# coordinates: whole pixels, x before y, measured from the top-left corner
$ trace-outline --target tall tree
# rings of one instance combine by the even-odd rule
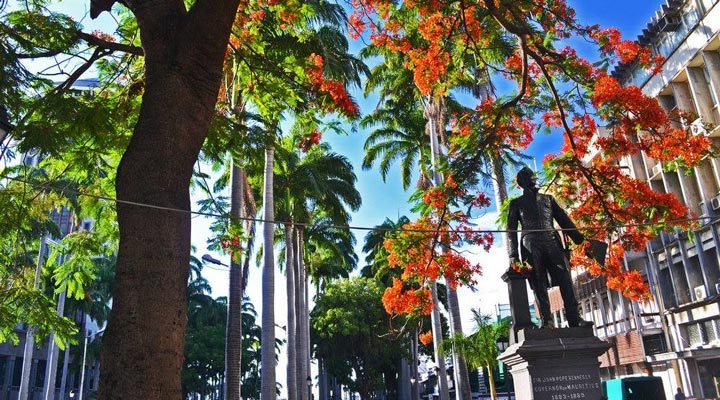
[[[263,254],[262,295],[262,343],[275,343],[274,292],[274,278],[275,270],[274,247],[274,190],[273,186],[274,170],[274,148],[271,143],[266,149],[265,156],[263,201]],[[276,364],[274,346],[267,345],[262,348],[261,373],[261,398],[268,400],[276,399]]]
[[[242,328],[243,324],[241,311],[243,295],[243,271],[241,250],[237,249],[231,257],[228,295],[227,318],[225,337],[225,399],[230,400],[241,400],[241,389],[240,385],[242,373],[241,369],[242,361]],[[230,216],[237,219],[230,222],[235,226],[243,226],[245,203],[244,199],[246,180],[246,171],[233,162],[231,176],[231,205]]]

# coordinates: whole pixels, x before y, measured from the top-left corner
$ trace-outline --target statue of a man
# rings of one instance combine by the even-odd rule
[[[555,229],[553,221],[557,222],[577,245],[586,240],[565,212],[557,203],[552,196],[539,193],[534,172],[529,167],[525,167],[518,172],[516,181],[523,190],[522,196],[512,199],[509,206],[508,230],[517,231],[519,222],[522,226],[520,259],[518,252],[518,235],[510,231],[508,248],[511,264],[526,262],[532,267],[528,280],[534,292],[541,319],[541,327],[553,327],[553,322],[547,290],[553,286],[559,286],[565,309],[569,327],[588,326],[593,324],[581,319],[578,312],[578,305],[573,288],[569,267],[569,263],[558,233]]]

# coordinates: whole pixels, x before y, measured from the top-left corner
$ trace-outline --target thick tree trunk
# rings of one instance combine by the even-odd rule
[[[120,239],[113,292],[113,305],[102,348],[99,399],[104,400],[137,399],[150,400],[179,399],[182,395],[180,376],[183,362],[184,341],[187,318],[187,285],[190,250],[190,214],[186,210],[190,210],[189,185],[193,169],[213,115],[219,87],[225,50],[239,0],[221,0],[212,2],[196,2],[188,12],[181,1],[154,1],[150,7],[145,2],[125,1],[137,19],[145,56],[144,92],[137,123],[131,140],[121,160],[116,176],[117,208]]]
[[[296,302],[296,297],[295,293],[296,283],[294,246],[293,241],[294,234],[292,225],[286,223],[285,228],[286,251],[287,297],[287,351],[288,355],[287,374],[287,378],[288,400],[298,400],[297,373],[297,347],[296,343],[297,339],[296,334],[296,310],[295,306]]]
[[[261,400],[275,400],[276,394],[275,326],[274,309],[274,226],[273,222],[274,216],[273,180],[274,150],[270,145],[265,152],[264,191],[263,201],[264,231],[264,239],[263,254],[264,260],[262,280],[262,335],[261,358]]]
[[[224,396],[225,400],[241,400],[241,380],[242,333],[243,267],[241,263],[241,249],[232,249],[232,254],[230,266],[226,333],[225,346],[225,375]],[[241,227],[245,221],[239,219],[244,216],[245,201],[244,196],[244,188],[246,176],[244,168],[238,167],[233,160],[231,175],[231,216],[238,219],[233,224]]]

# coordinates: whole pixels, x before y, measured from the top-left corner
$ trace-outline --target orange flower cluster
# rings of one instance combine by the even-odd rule
[[[387,312],[391,314],[404,314],[429,315],[433,309],[433,305],[430,290],[426,288],[412,289],[404,289],[403,281],[393,278],[393,286],[387,288],[383,295],[382,300],[384,306]]]
[[[322,104],[330,111],[339,111],[349,117],[356,117],[359,113],[359,109],[350,96],[344,86],[341,82],[333,79],[326,79],[323,75],[323,66],[324,62],[323,57],[314,53],[307,58],[311,65],[305,70],[314,89],[319,96]],[[330,101],[321,101],[326,98]]]
[[[586,256],[586,251],[590,243],[586,242],[575,248],[572,253],[571,264],[574,268],[583,268],[594,276],[606,275],[607,279],[607,284],[608,288],[619,292],[632,301],[648,301],[652,299],[649,286],[643,277],[641,273],[635,270],[625,270],[624,266],[623,257],[625,253],[623,246],[617,243],[612,244],[609,248],[609,253],[603,268],[594,260]]]
[[[413,70],[414,81],[422,95],[428,95],[435,90],[438,94],[444,92],[443,86],[438,84],[446,73],[450,59],[450,54],[437,44],[432,44],[425,48],[412,49],[408,54],[410,60],[406,65]]]
[[[601,47],[601,50],[607,54],[614,54],[622,64],[629,64],[637,61],[640,66],[653,68],[653,72],[658,72],[664,62],[664,58],[660,56],[653,58],[651,54],[650,48],[642,46],[638,42],[627,40],[622,40],[620,31],[616,28],[607,28],[609,29],[597,30],[592,34],[593,38],[597,40]]]
[[[222,248],[225,250],[233,248],[237,249],[240,248],[241,244],[241,240],[240,240],[239,236],[234,236],[232,237],[228,237],[222,238],[220,243]]]
[[[500,69],[505,78],[518,84],[518,97],[485,100],[472,111],[453,116],[449,140],[450,166],[463,165],[456,173],[459,179],[471,179],[480,167],[470,167],[480,152],[522,151],[533,139],[537,121],[549,129],[562,129],[566,135],[563,153],[546,157],[545,161],[557,198],[576,208],[572,215],[579,225],[591,227],[588,236],[615,242],[623,249],[640,249],[661,230],[685,226],[674,221],[686,217],[687,209],[672,195],[655,192],[647,184],[627,176],[619,166],[620,161],[641,152],[669,165],[692,167],[709,154],[710,142],[706,136],[689,134],[667,115],[657,101],[646,96],[637,87],[624,87],[607,73],[608,66],[617,63],[632,63],[656,71],[663,62],[661,57],[652,57],[650,49],[632,41],[623,40],[617,29],[600,30],[597,26],[584,26],[575,21],[575,13],[564,0],[453,2],[438,0],[411,0],[400,2],[385,0],[354,0],[353,25],[358,31],[371,30],[373,43],[384,51],[394,53],[413,74],[415,84],[423,95],[442,96],[467,77],[467,60],[473,58],[486,62],[484,49],[500,47],[507,36],[518,38],[515,48],[505,48],[510,55]],[[404,269],[403,280],[422,286],[433,279],[445,276],[445,270],[466,271],[469,267],[460,259],[435,255],[434,247],[438,242],[447,247],[460,242],[488,245],[493,239],[481,235],[458,233],[461,227],[468,227],[468,214],[449,211],[449,207],[472,203],[471,197],[462,190],[450,191],[445,188],[435,188],[426,192],[422,198],[431,214],[414,223],[416,227],[444,232],[438,234],[406,233],[393,237],[387,245],[392,265]],[[649,292],[640,275],[621,269],[621,250],[614,251],[608,268],[594,271],[608,276],[608,285],[634,299],[646,298]],[[574,49],[561,46],[569,38],[588,39],[595,42],[602,52],[600,62],[593,64],[578,56]],[[486,199],[479,198],[473,206],[480,207]],[[600,118],[606,127],[597,131]],[[459,275],[458,284],[467,277]],[[589,95],[592,107],[585,103]]]
[[[602,117],[613,124],[608,136],[599,139],[597,145],[615,157],[629,156],[643,151],[662,162],[680,160],[689,166],[695,165],[710,153],[710,140],[704,135],[694,135],[683,129],[679,129],[662,108],[657,100],[647,96],[636,86],[623,86],[611,76],[602,75],[597,79],[591,99],[594,106],[601,110]]]
[[[424,345],[427,346],[433,343],[433,336],[432,331],[426,331],[428,332],[421,333],[418,337],[419,341]]]
[[[320,143],[321,137],[322,139],[322,134],[317,129],[313,129],[309,135],[305,135],[300,137],[299,142],[296,147],[301,150],[303,153],[307,153],[312,147]]]
[[[483,273],[480,265],[472,263],[460,253],[451,247],[462,242],[481,246],[488,251],[493,242],[493,234],[473,232],[469,217],[464,211],[449,211],[449,200],[462,198],[464,202],[472,208],[483,208],[490,205],[489,197],[482,193],[470,197],[449,174],[443,186],[429,189],[423,197],[423,201],[430,206],[429,214],[403,226],[403,230],[385,239],[384,247],[388,254],[387,261],[391,268],[402,269],[401,280],[394,282],[393,287],[387,289],[384,303],[388,313],[406,313],[415,314],[423,308],[416,292],[418,287],[426,289],[441,277],[445,279],[447,286],[454,289],[461,285],[471,285],[475,283],[475,277]],[[443,248],[443,252],[437,252],[438,248]]]
[[[461,146],[471,145],[476,142],[481,141],[491,146],[498,147],[504,145],[516,150],[523,150],[532,142],[537,125],[528,118],[523,117],[518,109],[512,109],[504,110],[502,114],[498,115],[498,104],[492,99],[487,99],[475,108],[474,112],[469,112],[457,117],[451,125],[454,136],[450,138],[452,143]]]

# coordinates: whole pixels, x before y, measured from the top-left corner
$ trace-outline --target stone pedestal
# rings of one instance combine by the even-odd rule
[[[512,322],[510,329],[509,342],[512,344],[518,343],[518,335],[520,330],[533,327],[529,310],[529,304],[527,290],[526,278],[511,268],[510,267],[500,278],[508,284],[509,301],[511,310]]]
[[[603,398],[600,382],[598,357],[608,350],[610,345],[594,336],[591,328],[534,329],[526,328],[518,331],[518,340],[497,358],[507,365],[512,373],[517,400],[572,400],[576,399],[599,400]]]

